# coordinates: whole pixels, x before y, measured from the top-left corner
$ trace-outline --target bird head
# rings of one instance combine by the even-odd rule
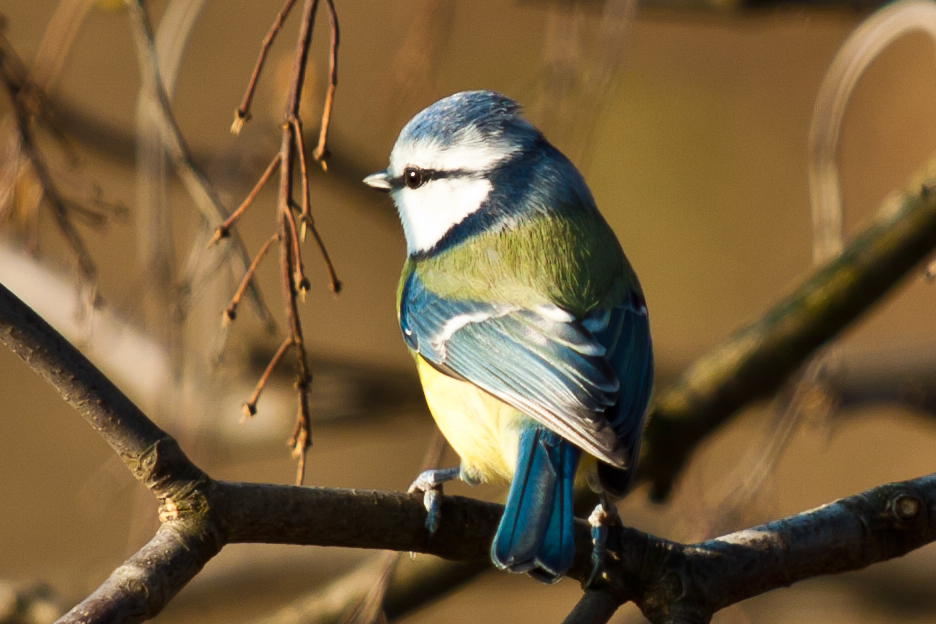
[[[505,96],[489,91],[469,91],[455,94],[438,101],[416,115],[402,130],[391,152],[389,168],[363,179],[368,186],[389,192],[399,211],[410,255],[429,252],[452,230],[470,216],[487,208],[494,186],[495,173],[531,150],[543,139],[541,134],[520,114],[520,105]]]

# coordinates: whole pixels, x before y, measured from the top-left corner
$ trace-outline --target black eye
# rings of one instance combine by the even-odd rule
[[[419,168],[413,167],[408,167],[404,169],[403,176],[406,186],[411,189],[415,189],[418,188],[424,184],[426,180],[424,174]]]

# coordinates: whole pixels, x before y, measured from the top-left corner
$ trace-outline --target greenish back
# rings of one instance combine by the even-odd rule
[[[567,214],[538,215],[526,218],[518,224],[474,236],[461,244],[425,258],[407,260],[400,286],[412,270],[416,272],[426,289],[446,298],[474,300],[528,306],[552,303],[577,316],[582,316],[595,307],[611,307],[619,301],[628,287],[640,293],[639,284],[612,230],[596,212],[583,211],[575,216]]]

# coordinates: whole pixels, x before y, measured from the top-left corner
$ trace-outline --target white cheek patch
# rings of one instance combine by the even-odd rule
[[[454,177],[433,180],[416,189],[403,188],[396,192],[394,198],[398,207],[407,243],[407,249],[410,254],[430,250],[450,230],[480,208],[491,192],[492,186],[488,179],[475,177]]]

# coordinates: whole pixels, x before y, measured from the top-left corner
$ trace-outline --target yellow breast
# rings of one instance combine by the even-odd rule
[[[440,373],[417,354],[415,359],[428,406],[439,428],[450,444],[462,459],[462,466],[469,474],[484,481],[507,482],[512,478],[516,464],[519,439],[518,427],[528,418],[517,410],[468,382],[458,380]]]

